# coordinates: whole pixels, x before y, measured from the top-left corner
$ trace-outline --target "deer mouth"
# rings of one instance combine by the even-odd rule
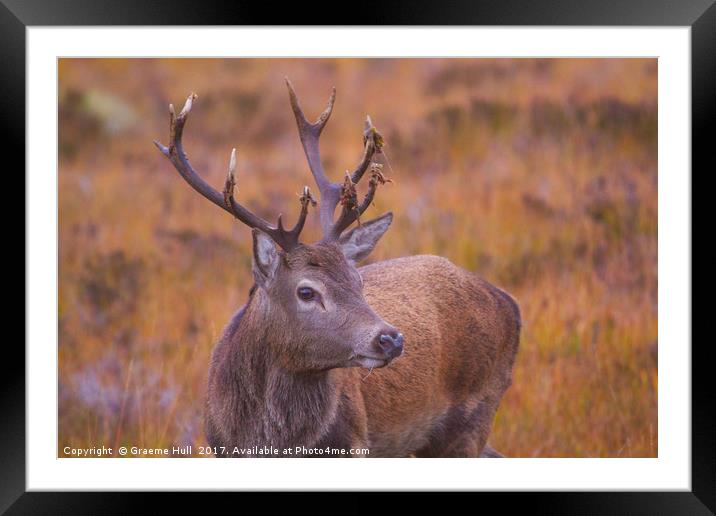
[[[370,369],[377,368],[381,368],[389,364],[393,359],[389,357],[378,357],[362,355],[357,355],[354,360],[358,366]]]

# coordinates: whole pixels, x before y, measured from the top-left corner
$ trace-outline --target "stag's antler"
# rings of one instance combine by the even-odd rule
[[[370,166],[375,152],[381,152],[384,143],[382,138],[373,125],[371,119],[367,117],[363,134],[364,144],[364,152],[360,162],[352,173],[347,172],[343,183],[332,183],[326,176],[321,161],[319,147],[319,139],[322,131],[330,117],[334,105],[336,92],[334,87],[326,108],[314,123],[309,122],[304,115],[291,82],[286,78],[291,105],[295,116],[301,141],[313,176],[320,192],[320,219],[324,240],[337,240],[343,231],[359,218],[372,202],[378,185],[386,182],[379,165]],[[363,201],[359,204],[355,186],[370,167],[372,172],[368,191]],[[334,220],[335,208],[339,203],[343,206],[338,219]]]
[[[298,240],[305,223],[309,204],[317,204],[306,185],[300,198],[301,208],[298,220],[292,229],[286,230],[283,226],[282,218],[280,214],[275,227],[236,202],[233,195],[235,183],[236,157],[236,149],[232,149],[227,177],[223,192],[219,192],[212,187],[193,169],[183,149],[182,138],[183,130],[189,113],[197,96],[192,93],[187,99],[185,104],[179,115],[175,116],[174,107],[170,103],[170,133],[169,148],[154,140],[157,147],[171,162],[186,182],[200,194],[250,227],[259,229],[269,235],[284,251],[289,251],[299,244]]]

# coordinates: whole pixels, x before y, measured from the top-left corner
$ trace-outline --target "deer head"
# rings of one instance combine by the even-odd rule
[[[381,368],[403,352],[403,334],[379,317],[366,302],[362,293],[362,280],[355,264],[368,256],[393,220],[390,212],[361,224],[360,217],[372,203],[378,186],[386,182],[379,165],[373,162],[373,156],[381,151],[384,141],[367,116],[363,133],[364,149],[362,158],[352,173],[347,172],[342,183],[333,183],[326,177],[320,157],[319,138],[332,112],[336,94],[334,87],[327,107],[313,124],[306,119],[290,81],[286,79],[290,101],[305,154],[320,195],[320,201],[315,200],[307,185],[300,196],[300,212],[296,225],[286,230],[279,214],[275,227],[234,200],[236,149],[231,150],[227,176],[222,193],[214,190],[191,166],[182,145],[182,134],[189,114],[197,97],[191,94],[178,116],[170,104],[170,128],[169,147],[153,142],[192,188],[251,228],[253,236],[253,273],[256,285],[257,306],[272,330],[271,342],[279,356],[285,357],[284,367],[298,371],[357,366]],[[299,243],[299,236],[304,226],[309,206],[318,204],[322,238],[314,244]],[[370,177],[366,196],[359,202],[356,185],[369,170]],[[340,204],[341,209],[337,219],[334,212]],[[351,230],[345,231],[355,222],[359,224]]]

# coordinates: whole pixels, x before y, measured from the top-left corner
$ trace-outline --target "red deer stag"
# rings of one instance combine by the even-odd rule
[[[316,454],[316,450],[369,448],[369,457],[461,457],[500,456],[486,444],[498,405],[510,383],[521,327],[519,308],[509,294],[438,256],[409,256],[355,268],[371,252],[394,218],[391,212],[366,222],[358,219],[372,202],[378,186],[385,182],[380,166],[372,161],[384,143],[368,116],[365,124],[363,155],[357,167],[340,183],[331,182],[324,171],[319,152],[319,138],[331,114],[335,99],[335,87],[325,110],[313,124],[306,119],[290,82],[286,80],[301,142],[320,195],[319,215],[323,236],[317,244],[298,243],[310,205],[316,204],[307,186],[302,190],[300,215],[292,229],[285,229],[280,215],[275,226],[245,208],[234,199],[236,157],[233,149],[223,192],[214,189],[199,176],[187,159],[182,142],[182,133],[196,96],[192,94],[178,116],[170,105],[170,146],[154,142],[192,188],[253,229],[253,285],[247,302],[230,321],[213,352],[210,365],[205,420],[206,437],[217,456],[236,456],[256,447],[289,450],[294,457]],[[369,179],[366,196],[360,203],[354,187],[367,172]]]

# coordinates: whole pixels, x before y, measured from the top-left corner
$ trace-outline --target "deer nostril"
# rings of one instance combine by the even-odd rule
[[[389,355],[392,359],[398,356],[402,353],[404,339],[402,333],[398,333],[394,336],[389,334],[384,334],[380,335],[379,340],[379,345],[382,351]]]

